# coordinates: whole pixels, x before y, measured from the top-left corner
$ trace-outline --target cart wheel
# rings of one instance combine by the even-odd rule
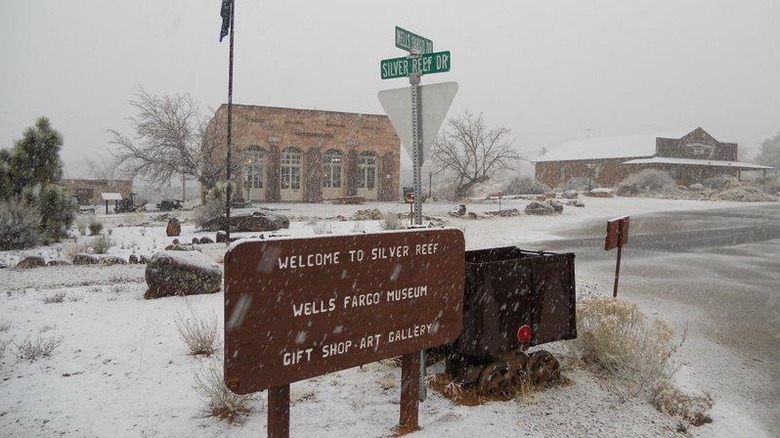
[[[512,372],[509,364],[506,361],[500,360],[487,365],[480,374],[478,386],[478,393],[485,396],[496,396],[509,394],[511,387]]]
[[[534,384],[547,384],[560,379],[560,365],[557,359],[549,352],[544,350],[542,350],[531,353],[526,368],[531,377]]]
[[[511,350],[503,353],[499,356],[501,360],[505,361],[510,365],[512,383],[516,385],[525,379],[527,375],[526,369],[529,358],[523,351],[518,349],[519,350]]]

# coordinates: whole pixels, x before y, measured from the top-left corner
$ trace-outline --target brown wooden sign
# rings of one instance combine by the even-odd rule
[[[464,238],[459,230],[433,229],[357,235],[273,240],[248,240],[231,247],[225,257],[225,381],[234,392],[244,394],[280,386],[311,377],[452,342],[461,332],[464,282]]]
[[[607,221],[607,233],[605,241],[605,250],[610,250],[628,243],[629,227],[629,221],[630,217],[626,216]]]

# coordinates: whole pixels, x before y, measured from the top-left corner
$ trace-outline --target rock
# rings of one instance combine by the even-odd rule
[[[552,215],[556,214],[556,210],[547,202],[543,202],[533,201],[527,205],[525,209],[525,213],[529,215]]]
[[[359,210],[352,216],[352,220],[382,220],[384,217],[382,213],[377,209],[368,209],[364,210]]]
[[[166,229],[166,235],[170,237],[173,236],[179,236],[181,233],[181,222],[175,217],[173,217],[168,220],[168,223]]]
[[[614,190],[609,188],[597,188],[585,193],[588,197],[610,198],[614,198],[615,194]]]
[[[172,244],[165,247],[165,250],[172,251],[190,251],[199,250],[192,244],[188,244],[172,243]]]
[[[511,217],[520,215],[520,211],[518,209],[512,208],[513,209],[508,209],[497,211],[486,211],[485,214],[487,215],[503,217]]]
[[[690,190],[699,192],[704,190],[704,185],[700,183],[694,183],[696,184],[692,184],[689,188]]]
[[[200,241],[197,237],[193,237],[191,243],[194,244],[199,244],[200,242]]]
[[[468,212],[466,215],[467,218],[470,219],[478,219],[478,215],[474,212]]]
[[[279,214],[267,212],[254,212],[250,214],[231,215],[230,222],[230,228],[231,232],[252,232],[275,231],[284,228],[289,228],[289,220],[286,216]],[[202,230],[207,231],[219,231],[225,229],[226,221],[225,215],[211,220],[202,226]]]
[[[216,232],[216,242],[219,243],[223,243],[227,242],[227,233],[224,231],[220,231],[222,230]]]
[[[19,269],[29,269],[33,268],[42,267],[46,265],[45,261],[44,261],[43,257],[37,256],[28,256],[23,259],[17,263],[16,268]]]
[[[46,263],[47,266],[67,266],[71,264],[64,260],[51,260]]]
[[[179,295],[208,294],[218,292],[222,284],[222,271],[219,265],[207,256],[197,251],[162,251],[153,255],[152,259],[146,267],[145,276],[148,287],[144,297],[148,299]]]
[[[564,208],[563,204],[560,201],[552,199],[546,202],[554,209],[556,213],[562,213]]]
[[[139,259],[139,263],[142,264],[147,264],[150,262],[150,258],[145,255],[140,255]]]
[[[79,253],[74,256],[73,261],[73,265],[85,265],[102,264],[107,265],[124,264],[128,263],[124,259],[117,256],[113,256],[97,254]]]
[[[578,198],[578,192],[575,190],[565,190],[567,191],[563,192],[563,198],[570,199],[574,199]]]
[[[449,215],[455,217],[462,217],[466,214],[467,210],[465,204],[459,204],[459,205],[448,212]]]
[[[139,263],[139,259],[137,255],[135,254],[131,254],[128,259],[129,264],[137,264]]]
[[[214,243],[214,240],[206,236],[202,236],[204,237],[201,237],[198,243],[201,244],[209,244]]]

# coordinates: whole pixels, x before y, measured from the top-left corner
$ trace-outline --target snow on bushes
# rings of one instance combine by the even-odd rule
[[[617,194],[621,196],[629,196],[643,194],[652,194],[661,192],[675,188],[675,180],[665,172],[653,169],[646,169],[630,175],[618,184],[617,189]]]

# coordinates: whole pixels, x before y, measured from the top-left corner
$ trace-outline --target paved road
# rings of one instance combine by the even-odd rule
[[[689,336],[681,355],[696,373],[692,378],[732,402],[744,404],[746,414],[761,422],[770,436],[780,436],[780,304],[780,205],[764,205],[732,209],[651,214],[631,218],[629,243],[623,249],[619,295],[638,302],[645,308],[658,310],[658,317],[675,323],[680,333],[687,323]],[[603,251],[606,223],[595,223],[565,233],[566,240],[545,242],[538,247],[558,251],[575,252],[578,278],[591,277],[611,292],[614,276],[616,250]]]

